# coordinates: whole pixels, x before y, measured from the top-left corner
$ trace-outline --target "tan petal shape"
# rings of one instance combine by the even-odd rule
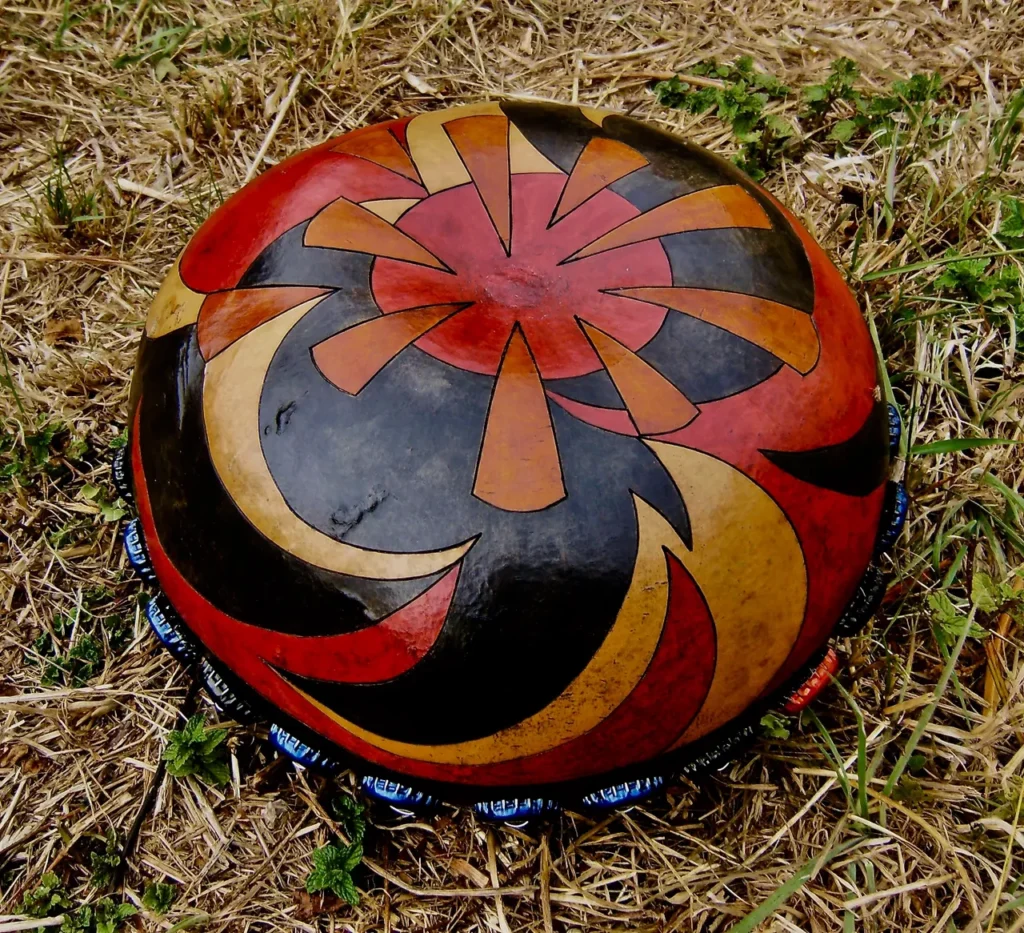
[[[446,266],[428,250],[376,214],[360,205],[345,199],[338,199],[327,206],[314,217],[307,228],[304,238],[305,246],[332,248],[392,258],[448,271]]]
[[[679,429],[694,419],[700,411],[669,380],[631,350],[609,335],[581,319],[580,325],[612,380],[640,434],[657,435]]]
[[[665,307],[704,321],[730,332],[766,350],[804,375],[816,365],[820,349],[818,335],[810,315],[793,307],[752,295],[716,290],[680,287],[641,287],[616,289],[612,293]]]
[[[420,202],[420,199],[401,198],[403,199],[391,198],[393,199],[380,199],[360,202],[360,206],[372,212],[388,222],[393,224],[409,209]]]
[[[444,128],[469,173],[506,252],[510,250],[511,228],[511,206],[509,136],[509,121],[505,116],[483,115],[466,117],[446,122]]]
[[[563,189],[553,219],[557,221],[604,188],[621,178],[649,164],[647,159],[629,145],[610,139],[595,136],[583,149]]]
[[[315,345],[312,351],[314,360],[319,370],[331,383],[351,395],[356,395],[402,350],[436,325],[466,307],[466,304],[444,304],[389,313],[354,325]]]
[[[569,260],[580,259],[609,250],[671,234],[698,230],[736,227],[771,228],[770,220],[761,205],[744,189],[738,185],[725,185],[700,190],[677,198],[657,206],[609,231],[576,252]]]
[[[207,295],[190,289],[181,279],[179,268],[180,258],[173,265],[165,277],[148,313],[145,328],[146,336],[154,338],[193,323],[198,319],[200,309]]]
[[[566,497],[560,461],[545,390],[521,328],[516,324],[506,349],[497,377],[488,413],[473,492],[476,497],[504,510],[522,512],[543,509]]]

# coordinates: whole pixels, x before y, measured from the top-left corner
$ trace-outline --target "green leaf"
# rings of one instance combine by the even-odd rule
[[[790,734],[787,718],[778,714],[770,711],[761,718],[760,723],[764,735],[770,738],[784,740],[789,738]]]
[[[993,446],[1007,446],[1022,443],[1017,440],[1001,438],[954,438],[910,447],[909,453],[916,456],[947,453]]]
[[[983,627],[972,621],[968,624],[969,616],[958,608],[944,591],[927,595],[927,602],[933,614],[933,633],[937,641],[948,649],[962,637],[980,640],[987,636],[987,632]],[[963,632],[967,627],[966,636]]]
[[[362,842],[365,835],[366,823],[364,815],[365,807],[351,795],[345,794],[340,794],[331,801],[331,810],[343,827],[351,842],[357,844]]]
[[[167,913],[177,896],[177,890],[175,884],[160,882],[147,884],[142,897],[143,907],[155,914],[161,916]]]
[[[358,905],[359,901],[359,895],[353,880],[351,877],[346,875],[341,877],[339,880],[338,886],[334,889],[335,893],[352,906]]]
[[[171,58],[166,56],[157,60],[154,65],[154,75],[157,81],[163,81],[167,76],[175,80],[179,75],[179,70]]]
[[[833,127],[828,136],[828,139],[843,143],[848,142],[855,134],[859,128],[857,121],[850,119],[840,121]]]
[[[765,123],[775,136],[779,138],[789,138],[795,136],[797,132],[794,126],[786,119],[780,115],[776,114],[769,114],[765,116]]]
[[[163,757],[167,762],[167,771],[175,777],[196,776],[211,784],[225,784],[229,779],[230,773],[223,757],[224,750],[221,746],[227,734],[224,729],[207,729],[204,715],[198,714],[189,719],[181,730],[171,731],[168,735]]]
[[[342,899],[353,905],[358,904],[359,898],[351,873],[360,863],[363,852],[360,844],[344,847],[333,844],[328,845],[312,853],[314,867],[307,878],[306,885],[307,892],[312,893],[329,890]]]
[[[137,910],[133,905],[126,903],[115,904],[110,898],[102,898],[94,905],[95,923],[95,933],[115,933],[126,919],[137,914]]]
[[[103,888],[111,883],[121,862],[120,848],[115,830],[111,827],[106,834],[105,847],[101,850],[95,850],[89,853],[89,858],[92,875],[91,880],[92,884],[98,888]]]
[[[979,572],[974,573],[974,578],[971,582],[971,599],[978,608],[978,612],[994,612],[1000,607],[996,592],[996,585],[990,574]]]
[[[47,872],[41,877],[39,885],[35,889],[25,892],[22,899],[21,912],[28,917],[37,918],[44,918],[58,914],[71,907],[72,903],[69,899],[62,883],[56,874],[52,872]]]
[[[102,521],[106,523],[111,523],[119,521],[126,513],[126,509],[118,504],[123,501],[119,499],[114,503],[104,502],[100,503],[100,513]]]
[[[1024,200],[1012,197],[1006,197],[1001,200],[1001,212],[1002,216],[998,232],[999,238],[1015,238],[1024,237]]]

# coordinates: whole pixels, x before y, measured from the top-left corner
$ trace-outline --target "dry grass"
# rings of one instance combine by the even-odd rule
[[[3,484],[0,613],[0,930],[17,928],[21,895],[54,869],[79,903],[91,897],[87,854],[108,828],[128,832],[186,692],[185,676],[148,636],[105,503],[110,500],[107,454],[123,423],[133,351],[150,298],[169,264],[209,209],[253,173],[301,147],[369,121],[486,96],[523,95],[624,108],[728,153],[734,142],[718,119],[689,117],[656,103],[649,81],[712,55],[728,60],[746,54],[796,88],[821,78],[840,54],[857,60],[867,89],[919,71],[941,71],[958,117],[952,125],[838,155],[820,133],[766,179],[847,267],[878,333],[913,445],[962,436],[1022,437],[1018,313],[936,288],[943,250],[997,255],[994,267],[1015,269],[1020,257],[996,242],[1001,194],[1020,190],[1024,171],[1014,129],[1003,166],[996,164],[1002,112],[1024,68],[1024,8],[1015,0],[663,0],[504,0],[353,2],[25,0],[0,3],[0,339],[3,349],[3,464],[22,464]],[[1021,747],[1024,672],[1016,623],[983,604],[974,619],[995,634],[968,638],[930,719],[928,715],[946,660],[934,636],[936,594],[950,596],[963,629],[973,574],[1003,579],[1024,561],[1020,454],[1014,446],[913,457],[906,472],[915,502],[886,609],[864,635],[843,645],[850,702],[834,690],[816,709],[842,763],[837,766],[813,721],[785,741],[770,741],[700,786],[677,786],[660,801],[594,822],[569,813],[549,829],[489,829],[460,811],[429,822],[379,822],[369,830],[360,906],[324,912],[301,893],[313,850],[332,836],[321,779],[274,761],[257,728],[231,730],[232,782],[222,790],[165,778],[127,873],[125,895],[136,904],[147,881],[171,879],[180,892],[168,917],[140,913],[139,928],[276,929],[427,930],[727,930],[761,903],[769,930],[1016,930],[1024,927]],[[83,685],[60,673],[45,686],[35,640],[78,611],[78,622],[59,639],[66,647],[93,633],[102,658]],[[66,229],[53,209],[57,144],[66,152],[64,220],[87,214]],[[919,723],[914,776],[895,780]],[[64,432],[40,439],[40,426],[60,422]]]

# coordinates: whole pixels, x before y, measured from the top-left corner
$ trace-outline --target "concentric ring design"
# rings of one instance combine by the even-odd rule
[[[625,117],[554,105],[505,103],[441,111],[353,132],[286,161],[238,193],[193,237],[152,307],[134,388],[133,475],[149,557],[168,599],[214,660],[299,728],[371,761],[378,770],[429,781],[501,787],[542,786],[623,773],[725,727],[808,662],[853,594],[875,545],[887,462],[886,413],[878,401],[874,353],[853,298],[820,249],[785,209],[720,159]]]

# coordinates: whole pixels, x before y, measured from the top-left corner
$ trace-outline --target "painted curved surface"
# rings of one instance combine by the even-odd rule
[[[142,417],[132,442],[191,451],[208,468],[150,455],[154,487],[138,497],[160,582],[183,618],[223,666],[290,718],[379,767],[423,779],[484,786],[544,785],[639,765],[724,727],[776,687],[822,645],[870,559],[881,509],[888,448],[878,428],[876,362],[858,307],[837,270],[789,211],[720,158],[610,111],[506,101],[430,113],[356,131],[287,160],[232,197],[192,239],[153,306],[134,391]],[[307,591],[325,623],[290,615]],[[263,568],[251,599],[245,592],[247,567]],[[216,538],[220,526],[233,529],[230,547]]]
[[[425,576],[451,566],[471,548],[472,540],[439,552],[419,554],[380,552],[359,548],[331,538],[307,525],[291,511],[269,471],[260,446],[258,407],[266,370],[285,333],[323,299],[315,298],[290,309],[237,341],[207,364],[203,396],[206,428],[211,456],[219,478],[232,498],[257,529],[284,550],[311,564],[340,573],[384,579],[399,579]]]

